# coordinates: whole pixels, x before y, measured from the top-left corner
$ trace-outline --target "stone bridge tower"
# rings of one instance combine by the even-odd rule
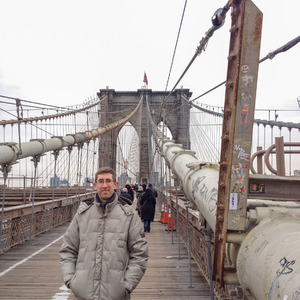
[[[152,113],[154,122],[158,125],[162,120],[162,102],[170,92],[154,91],[150,89],[140,89],[136,91],[117,91],[108,88],[102,89],[97,94],[100,99],[107,95],[107,99],[101,102],[101,109],[99,112],[100,127],[118,120],[129,114],[132,108],[136,106],[142,96],[142,104],[139,110],[129,121],[136,131],[139,137],[140,157],[139,156],[140,164],[139,176],[140,182],[148,182],[150,178],[149,154],[148,137],[149,128],[148,123],[148,113],[146,99],[147,99]],[[188,89],[176,89],[169,97],[165,104],[165,123],[172,135],[173,140],[177,143],[182,144],[185,149],[190,149],[190,138],[189,134],[190,114],[190,106],[184,98],[189,99],[192,94]],[[109,166],[116,169],[117,139],[120,128],[100,138],[99,145],[99,167],[105,166]]]

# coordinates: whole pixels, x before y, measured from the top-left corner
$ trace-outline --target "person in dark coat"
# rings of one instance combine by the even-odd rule
[[[143,187],[141,185],[140,187],[139,185],[138,190],[136,194],[137,202],[137,207],[136,209],[138,212],[139,217],[141,214],[141,207],[140,203],[141,197],[144,193]]]
[[[151,190],[147,188],[143,195],[142,194],[140,202],[141,208],[141,218],[144,222],[144,231],[146,232],[150,232],[150,223],[154,220],[155,212],[156,200]]]
[[[134,193],[131,186],[129,182],[126,182],[125,188],[126,187],[128,191],[127,192],[130,196],[131,194],[132,200],[134,197]]]
[[[125,187],[123,188],[122,188],[121,192],[121,196],[128,198],[130,200],[132,201],[130,202],[133,202],[133,198],[132,197],[128,192],[127,188]]]
[[[155,197],[158,197],[158,194],[154,187],[153,187],[151,183],[150,184],[149,182],[148,187],[152,192]]]

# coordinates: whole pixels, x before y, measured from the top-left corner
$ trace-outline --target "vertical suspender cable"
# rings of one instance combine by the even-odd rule
[[[34,215],[34,211],[35,193],[36,189],[37,171],[37,167],[40,160],[40,157],[38,156],[34,156],[32,160],[34,165],[34,182],[32,198],[32,211],[31,215],[30,230],[30,236],[29,243],[31,244],[32,235],[33,227]]]
[[[13,131],[13,124],[11,124],[11,140],[12,144],[14,140]],[[14,171],[12,167],[11,170],[11,177],[14,177]],[[12,178],[12,183],[11,187],[13,187],[13,180]],[[9,185],[9,178],[8,180],[8,187]]]
[[[76,125],[76,115],[74,112],[74,133],[77,132]]]
[[[168,166],[169,173],[170,187],[169,185],[170,190],[169,190],[170,206],[170,220],[171,224],[169,224],[168,229],[169,227],[171,228],[172,240],[172,244],[174,244],[173,229],[173,221],[172,206],[172,202],[171,187],[171,170]],[[168,220],[169,222],[169,219]]]
[[[2,252],[4,252],[4,244],[2,244],[2,240],[3,226],[4,210],[4,206],[6,191],[6,183],[8,175],[8,165],[3,165],[5,166],[2,166],[3,175],[4,179],[3,191],[2,204],[1,216],[0,231],[0,251],[2,248]]]
[[[148,160],[149,170],[149,174],[150,182],[153,183],[152,172],[151,168],[152,164],[152,151],[151,134],[151,130],[150,125],[149,116],[147,113],[147,123],[148,139]]]
[[[3,141],[1,142],[5,142],[6,137],[5,136],[5,130],[6,126],[4,124],[3,127]]]
[[[95,153],[96,138],[95,140],[94,138],[93,143],[94,141],[93,150],[93,157],[91,169],[91,178],[93,178],[93,174],[97,172],[94,172],[95,158],[96,151]]]
[[[162,115],[163,124],[162,131],[163,134],[162,137],[161,149],[160,150],[162,155],[163,151],[164,135],[164,126],[165,116],[165,112],[163,108]],[[161,164],[162,170],[162,178],[164,178],[164,165],[162,160]],[[164,195],[164,180],[162,180],[162,191]]]
[[[274,127],[275,126],[271,125],[271,140],[270,144],[272,145],[273,143],[273,139]],[[273,165],[273,155],[271,155],[271,165]]]
[[[85,178],[86,176],[85,183],[85,198],[87,198],[87,187],[89,182],[88,171],[88,165],[89,149],[89,141],[87,141],[86,159],[86,174]]]
[[[81,193],[80,187],[80,185],[82,178],[82,164],[83,148],[83,144],[81,144],[80,158],[79,165],[79,180],[78,184],[79,188],[79,197]],[[80,201],[80,198],[79,199]]]
[[[186,207],[187,226],[187,235],[188,251],[188,256],[189,272],[190,285],[189,286],[190,288],[194,287],[192,285],[192,277],[191,262],[190,245],[190,241],[189,224],[189,206],[190,204],[187,198],[185,197],[187,202],[185,203]]]
[[[257,124],[258,129],[257,138],[257,146],[259,146],[259,124]]]
[[[54,207],[55,189],[57,185],[56,186],[57,180],[57,176],[56,172],[57,160],[59,154],[59,150],[54,150],[52,154],[54,155],[54,179],[52,193],[52,202],[51,213],[51,217],[50,230],[52,231],[53,226],[54,208]]]
[[[23,202],[26,203],[26,176],[23,176]]]
[[[212,263],[211,246],[211,241],[212,231],[209,225],[207,225],[208,227],[205,231],[205,238],[207,246],[207,259],[208,267],[207,265],[209,276],[210,292],[210,296],[211,300],[214,300],[213,282],[212,277],[213,277],[212,270]]]
[[[160,176],[161,174],[160,179],[160,186],[161,184],[162,193],[162,195],[164,191],[163,188],[164,184],[163,179],[164,181],[163,176],[163,167],[162,156],[159,157],[160,165]],[[160,153],[162,154],[162,150]]]
[[[80,174],[79,176],[80,170],[80,151],[81,145],[79,144],[77,144],[78,149],[77,154],[78,163],[77,164],[77,171],[76,186],[76,193],[77,199],[78,201],[80,191],[79,188],[79,184],[80,178],[79,180]],[[76,200],[77,204],[79,203]]]
[[[291,152],[289,155],[289,176],[293,175],[291,173]],[[291,144],[291,130],[293,129],[289,128],[288,127],[289,133],[289,141]],[[289,146],[289,150],[291,150],[291,146]]]
[[[88,156],[89,148],[89,141],[87,141],[87,145],[86,160],[86,172],[85,189],[85,198],[87,198],[87,187],[89,182],[88,171],[88,160],[89,154]],[[87,129],[85,129],[89,131],[89,111],[86,111],[86,119]]]
[[[266,138],[266,126],[267,125],[263,124],[264,130],[264,134],[263,145],[263,149],[266,149],[266,140],[265,142]]]
[[[164,169],[165,185],[165,199],[167,200],[165,200],[167,204],[167,215],[168,217],[169,203],[167,195],[168,190],[167,185],[167,169],[166,162],[164,159],[165,164],[164,165]],[[167,224],[165,224],[167,228],[166,230],[169,232],[168,226],[168,222],[165,223]]]
[[[69,193],[70,181],[70,168],[71,156],[72,146],[69,146],[68,149],[68,155],[69,153],[68,160],[68,164],[67,179],[67,196],[66,196],[68,200]]]
[[[266,126],[264,123],[263,127],[264,125],[264,148],[262,149],[266,149]],[[263,164],[263,172],[265,172],[265,164]]]
[[[181,257],[180,246],[180,242],[179,225],[179,213],[178,196],[178,187],[176,184],[175,188],[176,194],[176,223],[177,236],[178,250],[178,258],[180,261]]]

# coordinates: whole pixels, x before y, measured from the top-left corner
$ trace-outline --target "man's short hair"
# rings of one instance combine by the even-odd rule
[[[112,174],[113,181],[116,182],[116,173],[112,168],[108,167],[103,167],[99,169],[98,170],[95,175],[95,182],[97,181],[98,175],[105,173],[109,173]]]

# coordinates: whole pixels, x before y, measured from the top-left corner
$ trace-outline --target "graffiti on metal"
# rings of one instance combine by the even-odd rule
[[[249,153],[246,152],[240,144],[235,144],[233,150],[234,153],[237,153],[237,158],[242,160],[249,161],[250,156]],[[246,146],[247,148],[247,145]]]
[[[280,266],[276,273],[276,276],[272,284],[268,294],[268,299],[271,300],[274,293],[277,295],[275,296],[281,297],[280,292],[281,288],[280,287],[280,278],[282,275],[286,275],[290,274],[294,271],[292,267],[295,263],[296,261],[294,260],[290,261],[285,258],[287,257],[283,257],[279,262]],[[300,293],[297,296],[297,298],[292,298],[295,299],[299,299]],[[284,296],[283,297],[282,299],[289,299]]]
[[[278,277],[282,275],[282,274],[287,275],[285,274],[289,274],[293,272],[293,269],[290,267],[295,264],[295,260],[289,261],[285,257],[281,259],[279,263],[280,263],[281,267],[276,273]]]
[[[207,176],[203,176],[199,177],[195,180],[193,180],[192,185],[192,194],[195,199],[195,194],[199,194],[201,198],[206,203],[208,208],[209,208],[209,212],[213,212],[216,208],[216,206],[218,191],[216,188],[211,188],[205,183],[206,177]]]
[[[241,163],[235,163],[232,167],[232,169],[234,177],[232,181],[235,182],[231,191],[231,193],[238,193],[245,194],[244,176],[243,173],[243,167]]]

